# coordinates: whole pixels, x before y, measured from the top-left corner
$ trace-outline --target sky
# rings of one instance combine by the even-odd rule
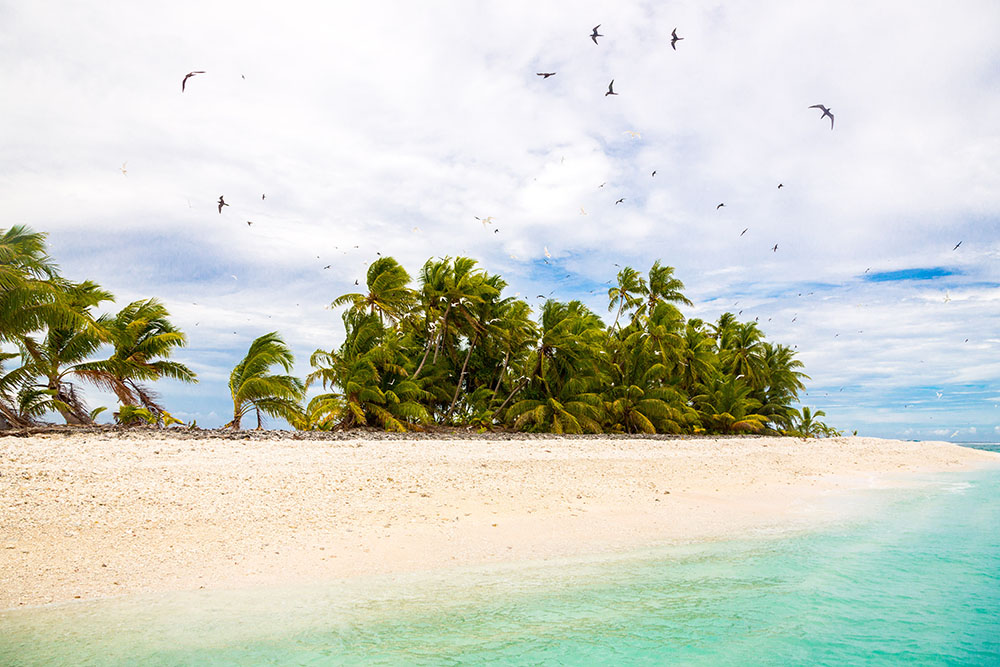
[[[1000,440],[1000,45],[1000,5],[993,0],[954,2],[518,2],[255,2],[0,2],[0,122],[0,230],[19,223],[47,233],[50,252],[67,278],[94,280],[117,296],[108,313],[138,298],[159,297],[190,341],[175,357],[198,372],[199,385],[158,382],[155,388],[173,415],[209,428],[231,419],[228,374],[255,337],[276,330],[296,353],[296,374],[305,377],[311,352],[337,348],[344,326],[329,302],[354,288],[377,253],[394,256],[414,277],[427,258],[469,256],[510,283],[506,295],[581,300],[610,321],[606,284],[626,264],[645,273],[656,259],[674,268],[693,304],[683,314],[712,321],[727,310],[758,322],[768,339],[794,347],[810,378],[802,400],[838,429],[872,436],[963,441]],[[113,405],[113,398],[88,389],[90,406]],[[836,119],[823,118],[815,103],[827,106]]]

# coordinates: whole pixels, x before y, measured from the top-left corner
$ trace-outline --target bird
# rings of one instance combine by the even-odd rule
[[[262,194],[262,201],[266,199],[266,194]]]
[[[606,182],[603,182],[597,187],[602,188],[606,185]]]
[[[247,224],[248,226],[252,226],[253,222],[251,221],[247,221]]]
[[[493,216],[489,216],[485,218],[479,218],[478,216],[474,216],[476,219],[481,221],[484,227],[485,227],[489,224],[493,224]]]
[[[357,278],[354,282],[354,285],[357,286],[359,285],[359,282]]]
[[[538,294],[540,295],[536,295],[536,298],[545,298],[543,294]]]
[[[631,136],[633,138],[641,138],[641,134],[639,132],[635,131],[626,131],[622,134],[627,134]]]
[[[834,116],[828,108],[821,104],[812,105],[808,108],[817,108],[823,111],[821,118],[829,116],[831,120],[831,130],[833,129],[834,121]]]
[[[127,163],[127,161],[122,163],[121,171],[123,175],[127,175],[126,167]]]
[[[681,41],[685,38],[678,37],[676,31],[676,27],[672,32],[671,43],[672,49],[676,51],[676,41]]]
[[[749,228],[746,228],[741,232],[740,237],[741,237],[747,232]]]
[[[619,198],[615,203],[616,205],[621,203],[626,199],[624,198]]]
[[[322,268],[325,270],[330,269],[332,265],[327,265]]]
[[[551,255],[547,248],[547,246],[543,246],[545,256],[548,258],[551,258]]]
[[[608,91],[605,94],[605,96],[612,95],[619,95],[613,91],[613,86],[614,80],[612,79],[609,85]]]
[[[655,177],[655,176],[657,172],[655,169],[651,174],[651,177]]]
[[[778,248],[778,244],[776,243],[772,248],[772,252],[776,252]]]
[[[499,231],[499,230],[497,227],[495,230],[494,228],[494,233],[498,233]]]
[[[717,208],[717,210],[725,206],[725,204],[723,203],[719,203],[716,208]]]
[[[598,44],[597,37],[603,37],[603,35],[599,34],[597,31],[600,26],[600,24],[598,24],[598,25],[594,27],[591,36],[592,39],[595,44]]]
[[[536,74],[538,75],[536,76],[541,76],[546,79],[556,74],[556,72],[551,72],[547,73],[541,72]]]
[[[187,80],[191,77],[197,74],[205,73],[205,71],[192,71],[185,75],[182,80],[182,92],[184,92]]]
[[[230,205],[225,202],[224,203],[224,198],[221,194],[218,201],[218,210],[221,215],[223,205],[224,206],[228,206]]]
[[[779,189],[783,188],[783,184],[781,183],[779,183],[777,187]]]
[[[958,249],[958,248],[962,243],[962,241],[961,241],[953,247],[953,251]]]
[[[580,215],[587,215],[587,214],[583,206],[581,206],[580,209]]]

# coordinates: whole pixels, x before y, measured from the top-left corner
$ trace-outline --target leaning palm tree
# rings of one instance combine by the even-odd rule
[[[379,257],[368,269],[366,282],[368,294],[356,293],[343,294],[331,303],[333,307],[349,304],[356,310],[368,310],[372,315],[377,314],[383,324],[386,320],[396,322],[403,318],[416,302],[415,292],[408,287],[410,276],[402,266],[392,257]]]
[[[115,351],[109,359],[76,365],[76,372],[96,384],[104,386],[115,393],[122,405],[141,406],[156,415],[163,415],[164,409],[157,404],[155,394],[140,382],[168,378],[190,383],[198,382],[195,373],[182,363],[167,360],[174,348],[186,345],[186,336],[168,321],[169,312],[157,298],[131,302],[114,317],[102,317],[99,322],[109,336]]]
[[[73,284],[58,275],[57,268],[45,252],[45,234],[34,232],[23,226],[14,226],[5,230],[0,230],[0,342],[17,343],[22,337],[51,326],[93,326],[93,318],[68,302],[66,297],[72,290]]]
[[[246,356],[236,365],[230,376],[229,385],[234,406],[233,420],[224,426],[235,430],[240,428],[241,419],[251,411],[257,411],[258,429],[262,428],[261,413],[294,421],[302,414],[300,403],[305,394],[304,384],[299,378],[289,375],[276,375],[269,373],[272,366],[279,365],[287,372],[291,371],[294,361],[292,353],[276,332],[270,332],[253,341]]]
[[[90,281],[69,285],[65,296],[61,297],[66,307],[80,314],[74,321],[58,319],[58,324],[50,323],[43,337],[37,340],[31,336],[20,336],[18,340],[22,358],[34,377],[41,377],[41,383],[32,386],[50,395],[46,408],[58,411],[69,425],[93,424],[93,420],[78,388],[70,380],[75,376],[94,383],[94,378],[87,373],[83,365],[87,359],[94,354],[107,339],[107,333],[102,327],[86,323],[90,321],[89,309],[103,301],[113,299],[112,295]]]

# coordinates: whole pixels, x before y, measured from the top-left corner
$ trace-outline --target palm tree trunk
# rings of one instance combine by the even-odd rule
[[[501,384],[509,362],[510,353],[509,351],[505,353],[505,358],[503,363],[501,369],[497,382],[493,390],[495,394],[499,389]]]
[[[453,399],[449,408],[445,415],[445,420],[449,417],[454,409],[458,399],[461,390],[464,377],[468,363],[475,345],[478,339],[478,333],[470,342],[469,349],[463,364],[458,381]]]
[[[446,332],[447,320],[451,306],[450,301],[442,318],[441,330],[438,333],[437,343],[435,347],[435,351],[432,363],[436,363],[441,346],[443,340]]]
[[[411,378],[415,380],[419,375],[426,361],[429,354],[431,348],[434,344],[429,338],[425,346],[425,351],[422,358],[420,363]]]
[[[256,412],[257,422],[257,430],[262,430],[263,428],[261,414],[259,408],[255,408]]]

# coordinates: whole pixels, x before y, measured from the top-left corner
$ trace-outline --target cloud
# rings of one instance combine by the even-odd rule
[[[848,428],[880,423],[874,405],[893,409],[892,423],[906,424],[927,387],[998,387],[999,290],[1000,112],[996,3],[832,5],[658,3],[546,5],[534,3],[329,6],[292,2],[273,7],[183,2],[149,9],[116,0],[92,7],[49,8],[24,2],[5,11],[3,57],[1,112],[12,130],[0,160],[6,226],[23,223],[50,233],[51,251],[70,278],[93,278],[118,295],[117,307],[135,298],[161,297],[192,340],[183,358],[198,365],[202,386],[162,390],[192,414],[225,415],[228,370],[254,336],[276,329],[294,346],[302,375],[310,351],[335,347],[343,336],[338,313],[322,308],[362,277],[377,252],[396,257],[413,275],[428,257],[468,254],[509,281],[511,294],[580,297],[599,313],[607,311],[606,282],[625,264],[645,270],[658,258],[675,268],[695,306],[685,313],[712,320],[727,309],[759,322],[770,338],[796,347],[811,377],[808,404],[827,410],[829,422]],[[959,417],[983,428],[996,418],[983,406]],[[834,131],[810,104],[827,104],[837,117]],[[205,69],[182,94],[179,80],[191,69]],[[499,233],[485,229],[474,217],[494,216]],[[670,50],[668,33],[676,26],[685,40]],[[587,37],[598,22],[605,36],[597,47]],[[867,407],[861,412],[837,401],[845,395]],[[231,205],[220,215],[214,205],[221,193]],[[619,96],[603,96],[612,77]]]

